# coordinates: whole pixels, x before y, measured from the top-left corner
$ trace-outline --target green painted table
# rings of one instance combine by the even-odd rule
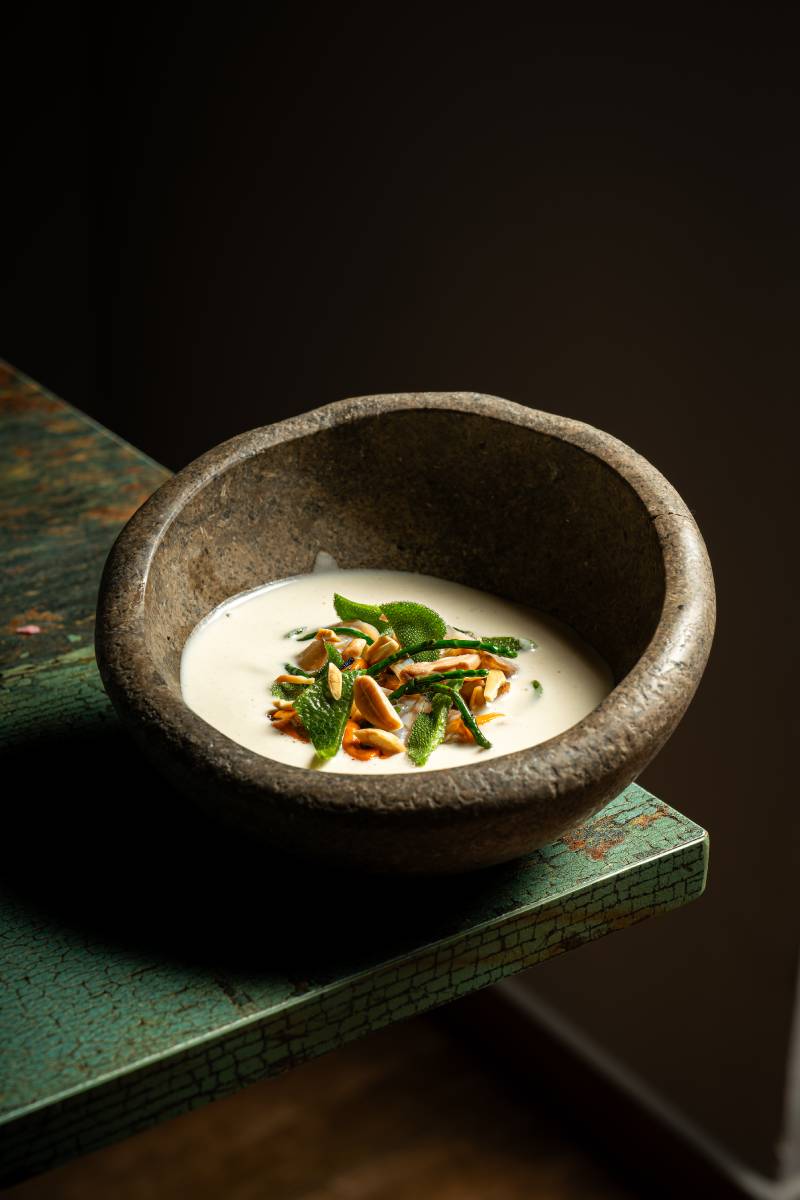
[[[13,370],[0,364],[3,590],[2,632],[3,890],[0,923],[3,1056],[0,1077],[0,1181],[8,1183],[273,1075],[386,1024],[411,1016],[697,897],[704,888],[709,841],[703,829],[634,785],[593,820],[544,851],[499,869],[441,881],[357,879],[277,860],[209,825],[150,772],[119,727],[100,685],[92,650],[94,600],[102,563],[119,527],[168,472]]]

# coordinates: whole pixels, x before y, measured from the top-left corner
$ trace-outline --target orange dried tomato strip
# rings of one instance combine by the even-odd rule
[[[461,740],[467,742],[474,742],[473,735],[465,725],[462,718],[459,716],[450,721],[445,732],[447,736],[456,736]],[[488,722],[505,714],[497,712],[490,712],[476,717],[476,723],[480,725]]]
[[[346,753],[355,759],[362,760],[367,760],[381,755],[377,748],[363,746],[356,742],[354,735],[359,726],[357,722],[353,720],[349,720],[346,724],[342,742],[342,746]]]
[[[270,714],[270,721],[277,730],[303,742],[309,742],[309,737],[304,728],[298,723],[296,710],[291,708],[277,710]]]

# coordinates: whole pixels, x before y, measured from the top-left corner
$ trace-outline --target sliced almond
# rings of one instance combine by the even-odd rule
[[[403,668],[403,674],[409,678],[419,678],[437,672],[457,670],[474,670],[480,668],[480,656],[476,653],[465,653],[458,656],[453,656],[432,661],[406,664]]]
[[[334,700],[340,700],[342,693],[342,674],[339,668],[334,662],[330,662],[327,671],[327,681],[329,690],[331,695]]]
[[[350,640],[342,651],[345,658],[357,658],[361,657],[367,644],[365,639],[361,638],[355,638]]]
[[[299,684],[304,686],[313,684],[313,678],[305,676],[289,674],[282,674],[277,677],[276,682],[281,683]]]
[[[505,682],[505,676],[503,672],[498,669],[492,668],[486,678],[483,686],[485,701],[491,703],[496,699],[499,691]]]
[[[518,670],[518,666],[511,661],[505,658],[498,657],[487,651],[480,651],[480,664],[483,668],[500,670],[506,676],[515,674]]]
[[[399,644],[394,638],[385,635],[380,637],[370,646],[368,646],[364,652],[363,656],[369,665],[378,662],[382,659],[390,656],[399,650]]]
[[[387,754],[392,754],[402,753],[405,749],[404,743],[393,734],[380,728],[366,728],[354,731],[354,737],[360,744],[375,747]]]
[[[378,640],[381,635],[378,630],[370,623],[360,620],[343,622],[345,626],[359,630],[374,642]]]
[[[372,725],[384,730],[393,730],[402,727],[402,721],[382,690],[372,676],[361,676],[355,680],[353,691],[353,698],[362,715]]]
[[[272,707],[276,710],[281,710],[294,707],[294,701],[286,699],[274,698],[272,701]]]
[[[470,707],[473,711],[481,707],[485,704],[483,684],[477,684],[473,689],[471,693],[469,703]]]
[[[335,631],[327,628],[319,628],[315,636],[316,638],[322,641],[333,641],[337,640],[338,636]]]
[[[324,641],[316,636],[308,645],[298,657],[298,664],[309,671],[315,671],[324,665],[327,658],[327,654]]]

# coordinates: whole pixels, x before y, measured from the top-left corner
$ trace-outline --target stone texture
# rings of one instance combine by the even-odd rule
[[[588,426],[491,397],[468,393],[419,393],[351,399],[241,435],[207,453],[157,490],[123,530],[107,562],[98,603],[97,656],[105,685],[118,713],[159,768],[199,805],[285,851],[378,871],[431,872],[457,871],[505,861],[551,842],[608,802],[638,776],[671,734],[689,704],[707,660],[714,626],[714,587],[704,544],[690,513],[673,488],[650,464],[621,442]],[[578,725],[543,745],[487,762],[434,773],[371,778],[309,771],[279,764],[238,746],[188,710],[179,693],[179,660],[185,639],[198,620],[226,597],[275,578],[309,571],[320,548],[331,552],[343,566],[417,570],[475,585],[550,612],[575,628],[607,658],[618,684],[606,701]],[[370,480],[392,499],[369,507]],[[437,470],[425,465],[435,449]]]

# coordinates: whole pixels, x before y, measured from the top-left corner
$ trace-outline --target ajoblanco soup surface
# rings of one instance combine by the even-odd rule
[[[186,642],[181,661],[181,688],[187,705],[208,723],[238,743],[262,755],[290,765],[338,773],[374,774],[439,769],[473,764],[536,745],[571,727],[594,709],[613,688],[611,672],[599,655],[568,628],[533,610],[470,587],[429,576],[390,571],[329,569],[272,583],[228,599],[197,626]],[[304,647],[286,635],[298,627],[330,627],[339,621],[333,607],[333,592],[367,603],[407,600],[425,604],[440,614],[448,626],[485,636],[506,634],[530,639],[537,648],[519,653],[508,691],[486,708],[504,714],[482,728],[492,745],[490,750],[448,739],[433,752],[425,766],[417,767],[405,753],[359,761],[341,750],[331,759],[321,762],[311,746],[279,732],[269,721],[272,682]]]

